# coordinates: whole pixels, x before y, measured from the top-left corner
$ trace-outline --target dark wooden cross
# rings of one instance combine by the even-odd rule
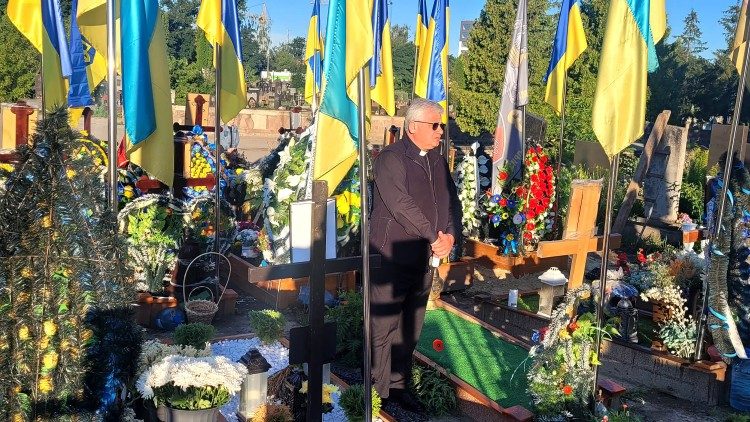
[[[290,335],[290,364],[301,363],[308,363],[307,421],[322,421],[322,406],[323,366],[332,360],[335,349],[335,324],[324,324],[325,306],[325,275],[362,269],[362,257],[355,257],[326,260],[326,223],[328,187],[326,181],[313,181],[312,243],[310,261],[290,264],[251,268],[248,272],[248,283],[291,278],[309,277],[310,294],[309,311],[309,325],[300,329],[307,331],[306,335]],[[377,268],[380,264],[380,256],[370,255],[370,268]],[[295,360],[298,355],[302,359]]]
[[[588,253],[602,251],[604,240],[603,236],[596,236],[595,232],[599,201],[602,187],[602,180],[573,180],[572,185],[572,190],[565,229],[562,240],[556,241],[544,241],[539,243],[537,255],[542,258],[570,255],[572,259],[568,281],[568,288],[574,289],[582,285]],[[610,239],[610,248],[619,248],[621,238],[619,234],[611,234]]]

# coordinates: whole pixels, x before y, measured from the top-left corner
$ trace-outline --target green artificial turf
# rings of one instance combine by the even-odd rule
[[[517,305],[518,309],[521,309],[533,313],[537,313],[539,309],[539,305],[540,299],[539,295],[535,294],[532,294],[524,296],[519,296]]]
[[[479,325],[467,321],[445,310],[439,309],[427,312],[423,329],[417,350],[431,359],[453,374],[479,390],[503,407],[521,405],[528,408],[531,401],[527,393],[528,384],[526,375],[531,363],[526,349],[503,341]],[[441,339],[444,344],[444,350],[438,353],[433,347],[434,339]]]

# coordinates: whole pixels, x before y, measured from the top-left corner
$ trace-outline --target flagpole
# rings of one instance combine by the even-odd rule
[[[222,172],[221,165],[221,149],[220,138],[221,128],[220,105],[221,81],[221,48],[218,42],[214,45],[216,62],[215,71],[216,84],[215,89],[215,165],[216,172],[215,175],[215,212],[214,231],[215,237],[214,248],[214,252],[220,253],[220,231],[221,211],[220,207],[221,199],[221,194],[220,181]],[[220,278],[219,271],[219,260],[218,255],[215,255],[217,277]],[[219,9],[219,16],[222,16],[222,10],[223,5],[220,2]],[[216,283],[221,283],[218,279]]]
[[[118,165],[117,119],[116,64],[116,43],[115,10],[115,0],[108,0],[106,12],[107,26],[107,72],[108,108],[108,145],[109,167],[108,169],[109,185],[108,199],[110,208],[115,216],[118,211],[118,175],[117,171]]]
[[[415,33],[415,54],[413,72],[413,76],[411,93],[410,97],[412,101],[414,98],[416,86],[416,80],[418,68],[418,59],[420,48],[417,44],[416,35]]]
[[[563,156],[565,121],[565,111],[567,99],[567,88],[568,74],[566,70],[563,82],[562,106],[560,114],[560,133],[559,146],[556,169],[556,183],[559,183],[561,172]],[[556,195],[554,207],[555,221],[555,227],[558,227],[558,222],[561,223],[558,218],[559,202],[560,196]],[[558,232],[556,228],[554,232]]]
[[[365,100],[367,96],[366,76],[367,66],[360,69],[358,79],[358,110],[359,160],[360,195],[361,201],[360,236],[362,260],[362,273],[363,297],[364,343],[363,374],[365,403],[364,422],[371,422],[372,418],[371,411],[372,402],[371,391],[372,387],[371,372],[371,327],[370,294],[369,230],[369,212],[367,163],[368,153],[367,147],[366,124],[367,118]]]
[[[607,266],[609,258],[610,240],[612,221],[612,213],[617,176],[619,168],[619,152],[611,160],[609,180],[607,193],[604,230],[603,236],[604,236],[603,248],[600,269],[599,301],[596,310],[596,314],[597,328],[601,327],[604,314],[603,312],[605,301]],[[595,354],[597,362],[599,360],[602,337],[601,328],[596,331]],[[593,396],[596,397],[596,393],[599,375],[599,366],[594,364],[594,371]]]
[[[41,66],[40,71],[40,77],[41,99],[41,116],[43,120],[46,116],[46,96],[44,90],[44,55],[42,52],[40,62]]]
[[[743,100],[748,69],[748,60],[750,60],[750,48],[746,46],[741,74],[739,79],[732,120],[723,175],[723,184],[719,200],[719,206],[716,213],[713,230],[710,235],[708,249],[710,255],[713,251],[714,243],[720,234],[722,226],[723,215],[729,190],[729,184],[732,168],[733,156]],[[696,360],[700,360],[703,353],[703,344],[706,326],[709,287],[706,280],[704,280],[702,291],[702,305],[700,317],[698,323],[698,334],[693,357]],[[745,40],[750,39],[750,23],[746,23],[745,32]]]

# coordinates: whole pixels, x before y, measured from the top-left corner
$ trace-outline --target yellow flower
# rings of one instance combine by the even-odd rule
[[[328,403],[332,404],[332,394],[338,392],[339,390],[340,389],[336,386],[331,384],[324,384],[323,387],[323,403]]]
[[[50,337],[55,335],[57,332],[57,326],[54,321],[50,320],[48,320],[43,323],[43,329],[46,335]]]
[[[12,418],[12,422],[24,422],[24,416],[20,413],[15,413]],[[19,388],[18,386],[19,391],[16,393],[20,392],[20,386]]]
[[[559,338],[565,340],[571,337],[566,329],[562,329],[559,333]]]
[[[50,371],[56,368],[58,364],[58,354],[53,351],[45,354],[42,360],[44,370]]]
[[[29,339],[30,337],[30,333],[29,328],[25,326],[21,326],[18,331],[18,336],[21,341],[25,341]]]
[[[10,172],[14,171],[14,166],[10,164],[2,163],[0,163],[0,170],[7,171],[5,172]]]
[[[52,220],[50,216],[49,215],[45,215],[42,219],[41,223],[42,227],[47,228],[48,228],[52,226]]]
[[[242,174],[243,170],[244,169],[238,168],[235,170],[235,174],[240,175]]]
[[[308,390],[308,383],[307,381],[303,381],[300,389],[299,392],[303,394],[306,394]]]
[[[81,333],[81,338],[84,342],[89,340],[93,336],[93,332],[91,330],[87,329]]]
[[[46,376],[41,378],[40,377],[38,384],[38,390],[43,394],[47,394],[53,391],[53,383],[51,378]]]
[[[201,216],[201,212],[197,210],[192,212],[191,216],[193,220],[198,220]]]
[[[29,267],[24,267],[21,271],[21,276],[25,278],[29,278],[33,276],[33,272],[31,268]]]
[[[63,267],[61,270],[63,276],[67,278],[71,276],[72,272],[72,270],[71,269],[67,267]]]
[[[349,199],[346,194],[342,194],[337,196],[336,200],[336,204],[337,210],[339,214],[347,214],[350,212],[350,208]]]
[[[123,195],[126,199],[130,199],[134,196],[134,192],[132,186],[125,186],[123,191]]]
[[[77,174],[75,170],[73,169],[67,169],[66,174],[68,179],[73,179],[76,175]]]
[[[49,337],[42,337],[40,341],[39,342],[39,346],[40,350],[44,350],[48,348],[50,340]]]

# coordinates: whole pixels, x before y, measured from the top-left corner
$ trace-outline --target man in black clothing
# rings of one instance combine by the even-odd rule
[[[374,163],[373,207],[370,226],[370,244],[374,252],[382,256],[382,267],[374,271],[371,287],[372,337],[372,376],[375,388],[382,398],[395,400],[408,410],[419,410],[419,405],[406,390],[411,370],[412,355],[418,341],[424,320],[425,309],[431,287],[430,256],[441,258],[448,256],[457,236],[460,213],[456,191],[446,160],[439,152],[444,126],[441,122],[443,110],[438,103],[416,98],[407,111],[404,124],[406,137],[382,150]]]

